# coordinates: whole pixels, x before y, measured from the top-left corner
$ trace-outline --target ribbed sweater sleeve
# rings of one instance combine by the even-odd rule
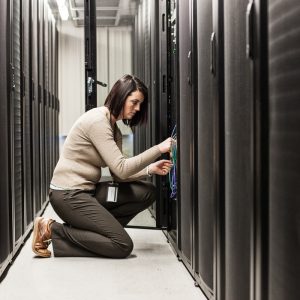
[[[160,151],[157,145],[152,147],[140,154],[136,156],[130,158],[126,158],[122,153],[114,139],[114,135],[113,130],[108,119],[103,117],[100,122],[91,122],[87,128],[86,133],[88,137],[98,152],[100,156],[112,172],[113,173],[122,180],[127,178],[137,173],[143,169],[151,163],[161,155]]]

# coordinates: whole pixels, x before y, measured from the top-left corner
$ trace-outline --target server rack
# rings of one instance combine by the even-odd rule
[[[157,144],[158,143],[164,140],[168,137],[168,129],[167,125],[168,111],[168,62],[167,58],[168,44],[168,11],[169,5],[168,1],[160,1],[158,7],[158,52],[158,58],[159,68],[157,80],[158,80],[158,95],[156,109],[156,121],[159,125],[156,129]],[[158,201],[156,201],[156,210],[157,226],[167,228],[168,202],[168,182],[167,177],[157,177],[155,183],[158,189]],[[167,155],[164,157],[168,159]]]
[[[38,58],[39,62],[38,73],[38,99],[39,121],[39,155],[40,159],[41,189],[41,203],[45,202],[46,198],[47,185],[46,180],[46,168],[45,164],[46,160],[45,151],[45,106],[44,101],[45,103],[44,92],[44,70],[45,66],[44,53],[44,18],[45,6],[43,0],[39,0],[38,18],[39,30],[39,53]]]
[[[215,224],[216,200],[217,195],[215,190],[216,178],[217,177],[214,158],[214,148],[216,143],[215,128],[217,126],[214,114],[213,95],[213,80],[214,75],[211,71],[212,58],[211,56],[213,44],[213,19],[213,5],[212,1],[202,1],[197,3],[197,38],[198,78],[197,82],[198,86],[197,113],[197,138],[198,142],[195,150],[197,159],[197,174],[196,185],[198,186],[197,199],[196,219],[195,246],[195,276],[199,284],[209,298],[213,297],[215,289],[215,274],[216,276],[215,263],[216,259],[215,252]]]
[[[12,225],[11,221],[12,217],[11,211],[10,172],[10,164],[8,159],[9,155],[9,108],[10,76],[10,57],[8,44],[10,39],[8,33],[10,30],[10,3],[6,1],[2,1],[0,5],[1,9],[0,10],[0,39],[2,47],[0,49],[0,63],[2,67],[2,71],[0,74],[0,109],[0,133],[2,144],[0,149],[1,153],[0,158],[0,164],[2,175],[0,182],[0,189],[1,193],[0,204],[0,241],[1,239],[0,248],[0,273],[2,273],[9,263],[11,259],[12,243]]]
[[[214,297],[217,299],[224,299],[225,277],[225,235],[224,231],[225,219],[224,221],[225,213],[225,187],[224,185],[225,170],[224,154],[225,150],[224,115],[224,38],[223,25],[224,23],[223,0],[213,0],[213,31],[211,37],[211,64],[212,86],[213,114],[215,119],[214,130],[214,144],[213,148],[214,162],[214,175],[215,183],[214,187],[215,211],[214,225],[215,243],[214,251],[215,259],[214,293]]]
[[[97,88],[96,84],[97,78],[97,67],[96,34],[96,0],[88,0],[84,2],[85,7],[84,8],[84,32],[85,38],[84,36],[85,42],[85,83],[86,107],[86,111],[97,106]]]
[[[49,60],[43,60],[43,52],[41,48],[44,43],[42,31],[43,15],[45,5],[43,1],[30,1],[12,0],[1,4],[1,21],[0,38],[3,45],[0,52],[0,59],[2,68],[0,85],[1,101],[1,128],[0,133],[2,142],[0,164],[3,175],[0,182],[1,195],[0,204],[1,214],[0,223],[0,276],[2,274],[15,255],[32,228],[33,218],[41,213],[45,206],[47,185],[45,178],[50,178],[50,174],[42,167],[46,164],[42,157],[43,137],[44,128],[50,125],[44,126],[42,102],[43,98],[43,89],[48,90],[48,86],[43,86],[43,82],[47,82],[44,75],[48,69]],[[57,79],[54,75],[57,71],[57,58],[53,52],[53,57],[51,63],[53,63],[53,95],[55,86],[57,90]],[[52,20],[51,21],[53,35],[49,39],[54,39],[57,32]],[[53,149],[53,163],[58,149]],[[45,160],[49,160],[50,152],[45,154]],[[49,126],[55,127],[54,123]],[[56,146],[58,137],[56,136]],[[49,12],[45,9],[46,14]]]
[[[24,201],[24,229],[27,229],[33,218],[33,202],[32,198],[33,193],[32,162],[32,134],[31,121],[32,117],[31,100],[31,25],[31,2],[22,1],[22,50],[22,90],[22,108],[23,138],[23,181],[24,185],[23,189]]]
[[[225,44],[224,48],[225,74],[225,120],[226,144],[225,157],[226,163],[225,182],[226,186],[225,193],[226,202],[225,213],[225,234],[226,238],[225,259],[226,268],[225,275],[226,279],[225,294],[225,299],[250,299],[251,279],[251,256],[253,252],[251,243],[255,190],[255,122],[255,104],[253,96],[253,61],[251,56],[246,54],[246,13],[248,5],[248,0],[243,1],[224,1],[224,38]]]
[[[146,47],[145,34],[148,28],[147,27],[146,18],[145,16],[149,14],[146,4],[146,0],[145,0],[138,6],[138,13],[135,20],[135,40],[134,38],[135,49],[138,49],[139,55],[136,55],[136,60],[135,65],[139,67],[136,70],[136,75],[142,80],[146,83],[145,80],[147,76],[146,73],[150,71],[145,69],[145,58],[146,60],[145,51]],[[146,150],[146,139],[147,131],[146,126],[141,126],[134,128],[134,153],[139,153]],[[150,44],[147,45],[149,48]]]
[[[181,256],[188,269],[192,272],[193,254],[193,210],[194,186],[195,188],[194,175],[195,170],[193,166],[195,141],[194,136],[195,131],[194,122],[194,113],[195,106],[193,90],[194,84],[192,77],[192,67],[195,58],[192,47],[192,28],[190,23],[192,7],[193,3],[180,0],[177,3],[178,14],[177,18],[178,30],[178,84],[179,88],[178,92],[179,110],[179,119],[177,124],[178,130],[177,144],[178,146],[178,196],[180,203],[180,235],[179,248],[181,252]]]
[[[39,112],[39,88],[38,81],[39,83],[38,72],[38,57],[39,53],[38,51],[39,47],[38,38],[39,40],[38,31],[38,3],[36,0],[32,0],[32,23],[31,30],[32,28],[31,40],[32,44],[31,46],[32,52],[31,50],[32,59],[31,57],[32,71],[32,87],[31,91],[32,107],[32,131],[34,135],[32,139],[32,145],[33,179],[33,187],[34,209],[34,214],[36,214],[40,211],[41,207],[41,184],[40,180],[41,176],[40,171],[40,153],[39,149],[40,143],[40,133],[39,121],[40,117]]]
[[[50,18],[48,15],[48,58],[49,62],[48,77],[48,122],[49,132],[48,141],[50,153],[49,158],[49,168],[50,174],[52,174],[53,168],[53,104],[53,54],[52,23]]]
[[[168,1],[167,14],[167,49],[168,64],[167,67],[167,87],[168,109],[167,107],[168,115],[167,122],[168,136],[173,136],[174,138],[177,134],[178,112],[178,75],[177,38],[177,32],[176,28],[177,24],[177,0]],[[174,141],[173,147],[175,147],[173,151],[176,156],[173,158],[175,171],[172,169],[172,175],[167,179],[169,187],[165,194],[166,199],[165,201],[168,205],[167,213],[168,219],[167,227],[168,229],[167,234],[173,245],[179,245],[180,238],[178,229],[179,227],[179,207],[177,191],[177,165],[176,161],[177,155],[176,148],[177,150],[177,141]]]
[[[167,4],[166,0],[155,2],[146,0],[141,2],[135,20],[134,51],[134,73],[147,85],[149,93],[149,100],[148,115],[150,115],[147,126],[134,129],[134,152],[139,153],[145,150],[152,145],[158,143],[167,137],[167,69],[167,16],[166,12]],[[157,187],[157,200],[150,209],[152,214],[156,220],[156,226],[160,228],[166,228],[167,224],[167,198],[168,184],[166,178],[154,178],[154,182]],[[158,64],[164,65],[158,69]],[[164,79],[164,84],[161,83]]]
[[[268,41],[269,53],[268,61],[269,79],[269,128],[268,132],[269,144],[269,241],[268,249],[269,261],[268,271],[264,275],[263,287],[268,286],[268,299],[272,300],[285,299],[300,299],[299,285],[300,263],[299,257],[300,247],[300,228],[299,217],[300,211],[299,198],[300,142],[299,144],[300,112],[299,97],[300,93],[299,84],[300,38],[299,40],[300,24],[299,15],[300,3],[294,0],[284,1],[276,1],[270,0],[268,8],[268,31],[269,37]]]
[[[22,109],[21,98],[21,24],[21,2],[18,0],[10,1],[11,9],[11,17],[12,23],[10,45],[10,58],[12,75],[11,80],[10,98],[11,100],[9,104],[10,130],[10,154],[9,158],[11,166],[11,174],[12,208],[12,228],[13,250],[15,252],[20,244],[20,238],[22,237],[23,229],[23,180],[22,175],[23,169],[22,160],[23,162],[22,151],[22,117],[21,113]]]
[[[51,170],[50,165],[50,145],[49,141],[50,137],[49,126],[49,103],[50,99],[49,94],[49,38],[50,40],[49,33],[49,15],[47,6],[45,6],[44,13],[44,60],[45,64],[44,75],[44,120],[45,126],[44,124],[45,132],[44,130],[45,138],[44,143],[45,155],[45,162],[46,180],[46,184],[49,185],[50,179]]]

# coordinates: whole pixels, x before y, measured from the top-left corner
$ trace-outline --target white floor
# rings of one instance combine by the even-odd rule
[[[31,250],[31,237],[29,238],[3,280],[0,285],[0,300],[24,300],[28,299],[51,300],[141,300],[169,300],[206,300],[200,289],[194,286],[194,281],[182,263],[178,261],[163,233],[157,230],[127,229],[133,240],[135,246],[132,254],[129,258],[118,260],[103,258],[53,258],[43,259],[35,257]],[[49,205],[44,215],[60,220]]]

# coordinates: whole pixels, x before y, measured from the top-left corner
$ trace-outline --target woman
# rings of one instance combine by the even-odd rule
[[[125,75],[115,83],[106,99],[104,106],[92,109],[81,116],[74,124],[66,140],[59,160],[54,171],[49,194],[50,202],[57,214],[65,223],[61,224],[53,220],[40,217],[35,220],[32,244],[32,248],[35,254],[41,257],[51,257],[51,252],[47,249],[51,240],[55,256],[99,256],[115,258],[126,258],[134,247],[131,239],[124,228],[134,216],[152,204],[155,199],[155,188],[152,183],[138,180],[154,174],[166,175],[171,167],[171,162],[167,160],[154,161],[163,153],[170,151],[172,139],[170,138],[132,158],[125,158],[122,153],[122,138],[121,133],[116,124],[116,120],[121,120],[133,127],[146,121],[148,102],[148,95],[146,86],[136,77],[129,75]],[[99,183],[101,176],[101,168],[108,166],[113,176],[114,180],[118,182],[118,195],[116,187],[108,183]]]

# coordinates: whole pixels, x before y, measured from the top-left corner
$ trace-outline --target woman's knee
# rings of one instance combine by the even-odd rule
[[[118,242],[116,245],[116,250],[114,254],[114,257],[117,258],[124,258],[128,257],[131,253],[134,247],[132,239],[128,236],[128,238],[123,240],[122,242]]]

